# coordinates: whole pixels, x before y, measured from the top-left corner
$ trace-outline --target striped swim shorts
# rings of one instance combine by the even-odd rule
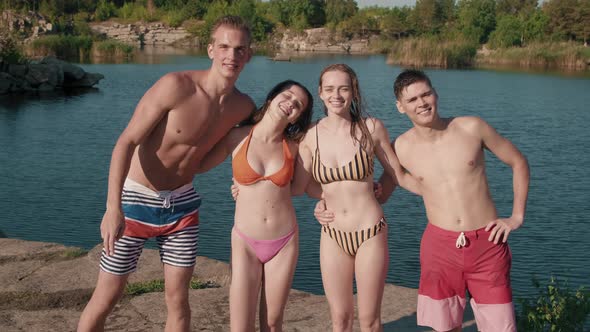
[[[125,217],[125,231],[122,237],[115,242],[114,256],[108,256],[103,248],[100,264],[100,268],[104,271],[116,275],[124,275],[135,271],[142,250],[147,239],[155,237],[158,245],[161,261],[166,264],[181,267],[191,267],[195,265],[199,230],[199,222],[198,213],[201,202],[201,198],[191,183],[171,191],[154,191],[130,179],[126,179],[122,194],[122,206]]]

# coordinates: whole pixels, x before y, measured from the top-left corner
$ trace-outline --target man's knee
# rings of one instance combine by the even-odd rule
[[[182,307],[186,305],[188,305],[188,289],[176,289],[172,290],[170,289],[166,289],[165,296],[167,305],[170,306]]]

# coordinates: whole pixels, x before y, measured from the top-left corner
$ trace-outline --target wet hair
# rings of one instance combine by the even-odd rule
[[[214,44],[215,39],[214,38],[215,33],[220,27],[225,26],[230,27],[236,30],[242,31],[242,32],[246,33],[249,45],[251,41],[251,31],[248,23],[239,16],[227,15],[228,16],[223,16],[217,19],[211,28],[209,44]]]
[[[351,83],[351,88],[353,97],[349,112],[351,116],[351,123],[350,134],[353,139],[357,140],[366,151],[373,151],[374,144],[371,135],[367,126],[365,120],[369,116],[365,109],[362,99],[358,77],[352,68],[345,64],[333,64],[324,68],[320,75],[319,82],[320,90],[322,87],[322,80],[325,73],[335,71],[339,71],[345,73],[349,76]],[[360,140],[357,138],[356,131],[357,126],[361,132],[361,136]],[[327,108],[324,104],[324,112],[327,116]]]
[[[285,138],[292,141],[299,142],[303,139],[311,122],[313,110],[313,97],[307,88],[298,82],[291,80],[285,80],[274,86],[267,95],[265,101],[261,107],[253,113],[250,123],[255,124],[261,121],[269,107],[273,99],[279,95],[279,94],[293,86],[300,87],[304,92],[307,98],[307,104],[295,123],[289,123],[285,129],[284,134]]]
[[[398,101],[399,101],[402,95],[404,89],[411,85],[415,83],[422,82],[426,82],[431,89],[432,87],[431,81],[428,76],[422,71],[415,69],[406,69],[399,74],[396,79],[394,83],[394,94]]]

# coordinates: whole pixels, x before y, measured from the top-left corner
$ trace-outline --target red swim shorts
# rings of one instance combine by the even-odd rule
[[[466,302],[466,289],[471,296],[471,303],[479,330],[483,332],[516,332],[515,318],[510,281],[511,253],[507,243],[495,244],[487,240],[490,233],[483,229],[461,232],[448,231],[428,223],[422,238],[420,255],[421,269],[417,313],[418,325],[430,327],[438,331],[446,331],[461,326]]]

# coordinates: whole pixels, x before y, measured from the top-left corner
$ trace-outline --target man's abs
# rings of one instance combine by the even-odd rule
[[[497,212],[494,204],[490,196],[484,193],[478,193],[474,195],[462,197],[459,193],[455,193],[447,195],[423,195],[428,221],[434,225],[441,228],[452,231],[465,231],[478,229],[483,227],[493,220],[497,218]]]

